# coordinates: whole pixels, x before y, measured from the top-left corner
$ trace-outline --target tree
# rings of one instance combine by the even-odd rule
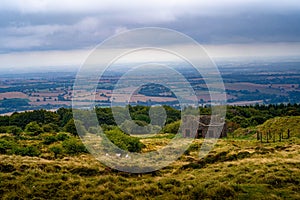
[[[181,117],[181,113],[180,111],[173,108],[169,106],[163,106],[166,112],[167,116],[166,123],[168,124],[176,121],[180,119]]]
[[[249,122],[247,118],[240,116],[236,116],[232,118],[231,121],[236,123],[240,125],[241,127],[245,128],[249,126]]]
[[[12,134],[16,136],[19,136],[22,131],[23,130],[19,127],[15,126],[0,126],[0,133],[8,133]]]
[[[16,126],[9,126],[7,132],[12,134],[16,136],[19,136],[22,131],[22,129]]]
[[[112,111],[111,108],[96,108],[96,113],[99,124],[116,125],[113,114],[112,115]]]
[[[133,121],[125,120],[125,122],[121,124],[120,128],[126,133],[129,134],[146,134],[150,132],[149,127],[151,126],[147,126],[148,124],[146,122],[142,121],[137,121],[139,120]]]
[[[135,114],[131,117],[135,120],[138,121],[142,121],[147,123],[148,125],[150,122],[150,117],[148,115],[142,114]]]
[[[72,110],[70,109],[65,108],[61,108],[57,110],[56,113],[58,114],[59,118],[60,126],[63,127],[69,122],[69,120],[73,118]]]
[[[238,123],[230,121],[228,121],[227,124],[227,131],[230,133],[232,133],[239,128],[240,128],[240,125]]]
[[[42,126],[43,131],[49,133],[58,132],[59,130],[59,129],[58,125],[51,123],[47,124],[46,124]]]
[[[0,116],[0,126],[9,126],[9,116]]]
[[[75,124],[73,119],[70,119],[66,124],[64,127],[64,129],[65,131],[70,133],[74,135],[77,135],[77,132]]]
[[[179,121],[173,122],[169,124],[166,125],[162,130],[162,132],[166,133],[170,133],[177,134],[181,123],[180,119]]]
[[[68,123],[64,126],[64,129],[65,131],[70,133],[74,135],[75,136],[79,134],[77,133],[81,134],[85,134],[87,132],[82,122],[78,120],[74,121],[73,119],[70,119]],[[75,124],[76,122],[76,126]]]
[[[38,135],[43,132],[43,131],[39,124],[35,121],[28,123],[25,128],[25,132],[29,133],[33,135]]]

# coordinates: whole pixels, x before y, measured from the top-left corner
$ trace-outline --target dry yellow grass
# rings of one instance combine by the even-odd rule
[[[299,199],[300,167],[300,140],[295,138],[281,142],[261,144],[254,140],[238,140],[230,139],[219,140],[207,157],[200,159],[198,150],[202,143],[202,139],[195,140],[189,149],[181,158],[163,169],[148,174],[130,174],[110,169],[101,164],[91,154],[82,154],[75,156],[67,156],[56,159],[47,159],[40,157],[31,157],[11,155],[0,155],[0,193],[3,199],[20,198],[24,199],[41,198],[47,199],[51,198],[56,199],[182,199]],[[167,144],[170,139],[164,138],[147,138],[143,140],[147,147],[146,151],[154,150]]]

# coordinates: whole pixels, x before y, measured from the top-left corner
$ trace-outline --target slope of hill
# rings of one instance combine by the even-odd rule
[[[30,136],[26,140],[22,139],[22,144],[34,145],[42,151],[40,155],[30,154],[26,156],[7,153],[0,155],[0,199],[123,199],[253,199],[299,199],[300,181],[299,142],[298,138],[273,143],[264,143],[254,140],[221,139],[207,157],[200,159],[199,152],[203,139],[196,139],[182,157],[171,165],[153,173],[143,174],[130,174],[107,168],[100,163],[91,155],[85,152],[73,154],[59,154],[49,153],[47,149],[53,149],[53,145],[58,146],[60,142],[48,145],[44,142],[47,136]],[[155,145],[159,142],[157,138],[147,138],[146,146]],[[17,137],[4,134],[1,139],[17,141]],[[170,139],[162,137],[164,141]]]
[[[300,139],[299,134],[300,116],[290,117],[276,117],[265,121],[260,125],[236,130],[233,137],[221,138],[207,156],[200,160],[199,155],[204,139],[196,139],[180,158],[167,167],[151,173],[143,174],[131,174],[117,171],[104,166],[89,154],[77,135],[74,122],[70,118],[72,110],[62,109],[55,113],[46,111],[38,111],[16,114],[0,118],[0,172],[0,199],[300,199]],[[127,140],[120,139],[114,131],[121,132],[111,123],[112,116],[110,110],[100,109],[99,113],[100,119],[106,125],[105,133],[112,134],[111,140],[127,142],[122,145],[142,143],[141,153],[153,151],[163,147],[170,142],[174,134],[162,134],[149,137],[130,138],[126,135]],[[266,132],[283,133],[283,140],[273,140],[265,141]],[[134,119],[139,120],[145,117],[142,113],[146,113],[147,109],[143,107],[130,107],[137,114]],[[243,119],[248,120],[254,115],[241,111],[253,110],[253,108],[231,108],[232,113],[237,110],[246,115]],[[179,113],[174,110],[168,109],[169,122],[177,121]],[[263,143],[256,139],[256,132],[261,132],[264,139]],[[259,119],[259,115],[266,112],[267,108],[262,111],[256,110],[255,119]],[[97,133],[92,127],[87,134]],[[290,130],[290,138],[287,138],[287,130]]]
[[[260,132],[265,133],[268,131],[277,135],[281,133],[286,134],[288,134],[287,133],[289,129],[291,137],[300,137],[300,116],[288,116],[284,117],[276,117],[268,120],[264,123],[261,125],[257,126],[257,130]]]
[[[257,133],[261,133],[264,139],[265,137],[266,139],[266,135],[269,131],[273,136],[274,134],[278,141],[278,139],[280,134],[282,134],[283,138],[289,137],[288,136],[288,130],[290,133],[290,137],[295,137],[300,138],[300,116],[287,116],[283,117],[278,117],[272,118],[268,120],[262,124],[254,127],[240,128],[235,131],[234,130],[233,136],[236,137],[246,139],[253,139],[257,137]]]

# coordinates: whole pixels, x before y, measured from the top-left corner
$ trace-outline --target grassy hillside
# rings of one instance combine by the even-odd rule
[[[287,116],[285,117],[276,117],[268,120],[262,124],[254,127],[240,128],[235,131],[232,135],[235,137],[247,139],[252,139],[256,138],[256,134],[257,132],[262,133],[262,134],[264,138],[266,137],[266,133],[270,131],[271,134],[275,134],[277,141],[280,133],[283,134],[283,137],[287,137],[288,131],[289,129],[290,133],[290,137],[295,137],[300,138],[300,116]]]
[[[132,174],[116,171],[101,164],[88,152],[77,135],[71,111],[67,109],[61,109],[54,113],[43,110],[16,114],[9,116],[0,117],[0,199],[164,199],[260,199],[300,199],[300,116],[271,118],[277,116],[283,116],[287,113],[298,114],[300,106],[282,106],[263,107],[231,107],[227,117],[230,123],[230,133],[228,138],[220,139],[207,157],[199,159],[199,150],[204,139],[196,139],[180,158],[161,170],[145,174]],[[111,111],[107,109],[97,109],[99,120],[103,125],[105,133],[113,143],[128,150],[143,153],[160,149],[167,145],[175,134],[139,135],[139,138],[125,135],[114,125]],[[176,132],[180,113],[168,107],[168,127],[161,132],[171,133]],[[262,133],[264,139],[267,132],[277,135],[282,132],[285,139],[266,142],[257,140],[257,132]],[[146,117],[147,107],[130,107],[133,111],[137,123]],[[86,134],[97,133],[97,129],[91,127]],[[285,137],[290,129],[290,138]]]
[[[185,153],[182,157],[171,165],[153,173],[143,174],[129,174],[109,169],[98,162],[90,154],[82,152],[68,153],[67,146],[62,145],[62,152],[55,157],[50,148],[61,144],[65,141],[79,140],[72,136],[62,141],[56,141],[48,145],[45,138],[49,139],[49,135],[29,136],[20,140],[13,136],[7,134],[0,136],[2,140],[14,141],[20,146],[32,145],[40,152],[38,155],[24,156],[11,153],[0,154],[0,193],[1,199],[32,199],[36,198],[49,199],[179,199],[300,199],[300,150],[300,140],[296,138],[274,143],[261,143],[255,140],[244,140],[228,139],[220,140],[215,147],[205,159],[199,159],[198,151],[203,139],[197,139]],[[152,150],[159,146],[168,142],[170,138],[167,134],[166,137],[157,137],[142,139],[146,146],[144,150]]]
[[[286,134],[287,134],[288,130],[290,130],[291,137],[296,137],[300,138],[300,116],[288,116],[284,117],[276,117],[268,120],[264,123],[261,125],[257,126],[257,130],[263,133],[269,131],[276,134],[277,136],[280,132]]]

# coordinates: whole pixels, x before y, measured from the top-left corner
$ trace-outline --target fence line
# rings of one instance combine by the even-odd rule
[[[279,142],[280,142],[284,139],[289,139],[290,137],[290,130],[288,129],[286,137],[283,136],[285,135],[281,132],[280,132],[277,134],[273,133],[269,130],[265,133],[265,137],[264,139],[263,134],[262,132],[257,132],[257,140],[261,142],[261,143],[266,142],[268,143],[271,142],[276,142],[276,135],[278,135],[278,137],[277,137]],[[264,140],[265,138],[265,141]]]

